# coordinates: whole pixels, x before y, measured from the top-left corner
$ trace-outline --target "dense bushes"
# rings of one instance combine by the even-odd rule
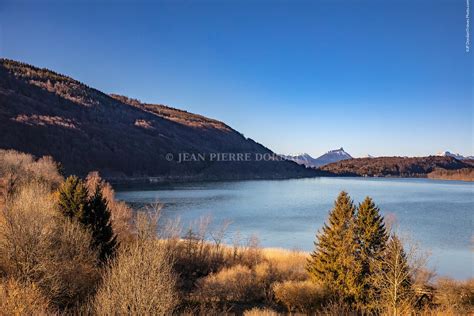
[[[323,286],[307,280],[308,281],[287,281],[280,283],[275,283],[273,289],[275,293],[275,297],[277,301],[282,303],[286,307],[289,312],[296,311],[307,313],[311,313],[324,306],[330,300],[330,292]]]
[[[451,308],[460,312],[468,314],[472,310],[472,306],[474,306],[474,278],[466,281],[458,281],[446,278],[442,278],[437,281],[436,286],[435,295],[434,299],[435,303],[445,309]]]
[[[59,307],[66,307],[76,304],[92,293],[99,278],[99,272],[97,268],[97,253],[91,249],[91,239],[90,234],[76,223],[65,220],[55,213],[54,202],[51,195],[43,185],[32,184],[21,189],[12,201],[0,212],[0,271],[7,276],[26,283],[35,283],[40,291],[54,304]]]
[[[176,279],[167,255],[157,241],[152,239],[134,242],[121,248],[116,259],[104,274],[103,283],[99,289],[94,301],[95,310],[100,315],[165,315],[170,314],[178,303],[178,297],[175,286]]]
[[[261,297],[262,291],[259,291],[259,285],[256,279],[255,271],[245,266],[237,265],[230,268],[225,268],[217,273],[208,276],[199,280],[197,286],[196,296],[202,301],[211,301],[215,300],[224,302],[253,301],[264,299]]]
[[[46,315],[50,313],[48,300],[44,297],[34,283],[21,283],[13,279],[11,279],[0,282],[0,315]]]
[[[11,150],[6,150],[0,149],[0,207],[6,203],[8,199],[12,198],[16,191],[24,185],[35,183],[43,184],[51,189],[55,188],[62,182],[62,177],[59,172],[59,165],[53,161],[51,157],[43,157],[39,159],[35,159],[33,156]]]

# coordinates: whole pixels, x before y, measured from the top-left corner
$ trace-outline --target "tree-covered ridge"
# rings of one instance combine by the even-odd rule
[[[229,132],[237,132],[224,123],[220,121],[197,114],[191,113],[187,111],[160,104],[152,104],[144,103],[138,100],[115,94],[111,94],[110,96],[124,103],[154,114],[160,117],[188,126],[192,126],[198,128],[204,128],[206,129],[213,128]]]
[[[308,170],[289,161],[264,161],[236,162],[200,161],[189,163],[178,163],[178,153],[198,154],[203,153],[246,153],[273,154],[271,150],[236,131],[219,121],[165,106],[146,104],[128,98],[108,95],[66,76],[47,70],[10,60],[0,58],[0,148],[13,149],[39,156],[49,155],[62,164],[66,173],[85,176],[89,170],[99,170],[104,177],[119,179],[147,179],[152,176],[161,179],[244,179],[305,177],[317,174],[315,170]],[[175,159],[166,159],[170,152]]]
[[[474,169],[474,166],[470,160],[462,161],[458,160],[452,157],[442,156],[430,156],[426,157],[387,157],[365,158],[358,158],[341,161],[329,164],[319,169],[330,173],[334,175],[345,176],[358,176],[381,177],[389,176],[402,177],[425,177],[430,173],[439,170],[459,170],[464,169],[469,170]]]

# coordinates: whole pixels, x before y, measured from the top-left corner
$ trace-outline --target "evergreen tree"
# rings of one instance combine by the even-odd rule
[[[361,288],[359,283],[360,271],[360,265],[356,257],[357,251],[357,237],[354,224],[355,207],[347,192],[341,192],[335,202],[334,206],[329,215],[328,221],[324,226],[321,232],[318,233],[315,243],[315,249],[310,258],[308,263],[307,270],[315,281],[325,284],[330,289],[350,303],[360,295]]]
[[[87,204],[85,215],[81,220],[82,223],[91,230],[92,236],[94,241],[94,245],[98,250],[100,259],[103,261],[112,256],[116,247],[116,238],[114,235],[110,221],[110,210],[108,209],[107,202],[103,196],[101,186],[97,184],[94,191]]]
[[[116,240],[110,222],[110,212],[107,206],[107,202],[103,196],[100,184],[95,185],[94,192],[89,196],[86,187],[82,180],[75,176],[69,176],[58,191],[58,204],[60,212],[66,217],[77,221],[90,231],[93,239],[93,247],[97,249],[101,260],[105,261],[108,257],[112,256],[116,246]]]
[[[388,235],[379,209],[370,197],[366,197],[364,201],[359,204],[355,225],[358,242],[358,256],[361,267],[361,273],[360,278],[362,285],[361,297],[358,298],[358,303],[365,307],[371,307],[370,305],[374,303],[377,296],[377,290],[373,283],[372,278],[375,272],[376,267],[381,259],[388,240]]]
[[[66,180],[60,187],[58,190],[58,206],[61,213],[66,217],[72,219],[77,219],[80,221],[84,216],[88,202],[88,193],[86,188],[82,180],[75,176],[69,176]]]

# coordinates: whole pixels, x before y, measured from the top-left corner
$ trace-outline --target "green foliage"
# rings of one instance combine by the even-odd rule
[[[93,245],[99,252],[99,258],[103,261],[112,256],[116,247],[116,239],[114,235],[110,221],[110,211],[108,208],[106,200],[103,196],[100,184],[96,184],[95,188],[89,193],[83,181],[75,176],[69,176],[59,190],[59,194],[58,201],[59,209],[64,216],[71,219],[76,220],[90,230],[93,238]]]
[[[370,197],[366,197],[364,201],[359,204],[357,215],[355,220],[359,251],[358,255],[362,270],[360,280],[363,290],[360,297],[358,299],[358,303],[365,307],[370,304],[373,304],[378,292],[372,281],[372,277],[378,264],[382,258],[385,247],[388,240],[388,234],[386,229],[379,209]]]
[[[83,220],[87,205],[88,201],[88,195],[87,190],[82,180],[75,176],[69,176],[66,180],[61,186],[58,191],[58,206],[61,213],[66,217],[72,219],[77,219],[80,223]]]
[[[318,235],[315,244],[315,250],[311,255],[307,269],[311,276],[316,282],[323,283],[331,290],[348,301],[352,301],[357,297],[360,290],[359,277],[361,269],[357,256],[357,237],[355,233],[355,225],[354,221],[355,211],[355,207],[347,192],[341,192],[338,197],[332,210],[329,215],[328,223],[324,225],[322,232]]]
[[[328,221],[324,226],[322,232],[318,234],[315,244],[315,249],[312,254],[307,268],[314,281],[326,285],[339,297],[356,308],[367,311],[374,310],[376,302],[380,297],[380,289],[372,276],[380,271],[381,263],[384,258],[384,253],[388,239],[388,235],[380,211],[371,198],[367,197],[358,207],[357,213],[352,201],[346,192],[341,192],[337,198],[333,208],[329,215]]]
[[[95,247],[99,250],[100,259],[103,261],[112,256],[116,247],[116,239],[113,232],[110,220],[110,213],[105,198],[103,197],[100,185],[97,185],[93,194],[90,198],[87,205],[87,211],[84,215],[82,223],[91,229]]]

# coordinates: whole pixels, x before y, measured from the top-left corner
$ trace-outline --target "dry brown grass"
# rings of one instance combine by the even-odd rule
[[[52,313],[47,299],[43,297],[37,286],[35,284],[31,283],[24,285],[12,279],[2,281],[0,279],[0,315],[47,315]]]
[[[254,247],[221,245],[220,249],[222,253],[223,264],[217,271],[212,273],[197,280],[196,284],[196,288],[192,296],[193,300],[201,302],[211,302],[230,303],[243,302],[248,303],[263,302],[269,304],[274,304],[274,294],[273,285],[278,282],[291,281],[300,281],[307,280],[308,276],[304,268],[308,254],[304,252],[293,251],[273,248],[263,249]],[[212,248],[216,246],[211,243],[206,243],[207,247]]]
[[[273,310],[268,308],[252,308],[252,309],[244,311],[243,315],[246,316],[278,316],[279,314]]]
[[[427,175],[428,178],[436,179],[453,180],[466,181],[470,181],[470,182],[474,181],[474,168],[470,167],[471,168],[464,168],[456,170],[454,170],[436,169]]]
[[[323,306],[328,300],[330,296],[328,291],[322,286],[308,280],[306,281],[287,281],[280,283],[275,283],[273,286],[276,300],[284,305],[289,312],[297,311],[305,313],[310,313]]]
[[[279,248],[263,248],[261,252],[263,257],[265,261],[270,263],[280,277],[281,280],[289,280],[302,281],[308,279],[308,275],[306,269],[307,260],[309,256],[308,252],[294,250],[290,250]]]
[[[248,301],[246,302],[257,301],[263,299],[260,285],[257,280],[255,271],[245,266],[237,265],[232,267],[223,269],[217,273],[208,276],[199,280],[197,284],[197,289],[194,296],[200,301],[218,301],[225,302]]]

